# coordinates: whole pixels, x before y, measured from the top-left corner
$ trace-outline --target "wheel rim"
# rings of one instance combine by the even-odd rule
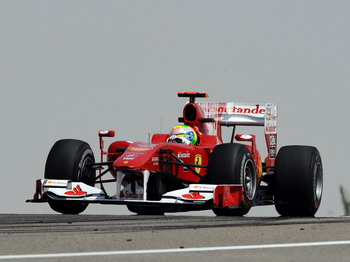
[[[315,188],[315,195],[317,203],[319,203],[321,199],[322,195],[323,184],[322,167],[320,162],[319,162],[316,164],[314,177],[315,179],[315,184],[314,182]]]
[[[253,200],[255,195],[256,187],[256,178],[254,170],[253,162],[250,160],[245,163],[244,174],[244,182],[243,180],[244,190],[246,195],[249,200]]]
[[[82,169],[79,175],[79,181],[81,181],[89,185],[93,185],[94,183],[93,179],[94,179],[93,169],[91,169],[90,165],[94,163],[93,159],[89,157],[87,157],[84,161],[82,167]]]

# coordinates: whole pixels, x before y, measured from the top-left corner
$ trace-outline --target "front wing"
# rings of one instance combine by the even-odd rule
[[[187,206],[190,211],[192,206],[194,210],[216,208],[239,208],[239,204],[243,201],[242,192],[242,185],[220,185],[198,184],[191,184],[185,188],[168,192],[164,194],[160,200],[146,200],[143,195],[135,197],[121,197],[117,194],[113,196],[107,196],[105,192],[99,188],[93,187],[81,182],[73,182],[69,180],[40,179],[36,181],[36,191],[33,198],[27,202],[69,201],[76,201],[88,203],[113,204],[122,205],[147,205],[174,206]]]

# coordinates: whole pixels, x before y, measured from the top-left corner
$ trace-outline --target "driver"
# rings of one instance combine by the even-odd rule
[[[188,145],[191,144],[196,145],[197,143],[198,138],[196,133],[194,129],[189,126],[185,125],[177,125],[179,126],[175,126],[171,131],[170,136],[167,140],[167,142],[179,143]]]

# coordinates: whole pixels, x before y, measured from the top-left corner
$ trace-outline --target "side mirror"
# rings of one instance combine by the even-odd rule
[[[114,137],[115,135],[115,131],[113,130],[100,130],[98,134],[100,138],[101,137]]]

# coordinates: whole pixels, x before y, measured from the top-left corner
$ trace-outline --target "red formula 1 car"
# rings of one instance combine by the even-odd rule
[[[178,119],[182,124],[174,128],[170,134],[154,134],[149,142],[115,141],[109,145],[108,150],[104,149],[104,137],[114,137],[115,132],[110,130],[99,131],[101,161],[96,162],[93,152],[87,143],[79,140],[66,139],[57,141],[52,148],[47,159],[44,179],[36,180],[36,191],[31,202],[48,202],[53,210],[66,214],[77,214],[83,212],[90,203],[126,205],[130,211],[139,214],[163,214],[167,212],[189,211],[211,209],[217,215],[241,216],[247,214],[252,206],[261,205],[274,205],[281,216],[314,216],[320,205],[323,185],[323,174],[321,158],[317,148],[309,146],[284,146],[277,152],[277,106],[273,104],[248,104],[232,103],[196,102],[197,98],[209,97],[206,93],[190,92],[180,92],[177,96],[189,98],[189,102],[184,106],[183,116]],[[267,155],[263,160],[256,146],[256,136],[252,134],[235,134],[235,128],[240,125],[249,126],[262,126],[266,140]],[[224,143],[221,131],[222,126],[233,126],[231,141]],[[105,183],[113,183],[115,187],[111,195],[105,188]],[[112,174],[110,179],[104,177],[108,174]]]

